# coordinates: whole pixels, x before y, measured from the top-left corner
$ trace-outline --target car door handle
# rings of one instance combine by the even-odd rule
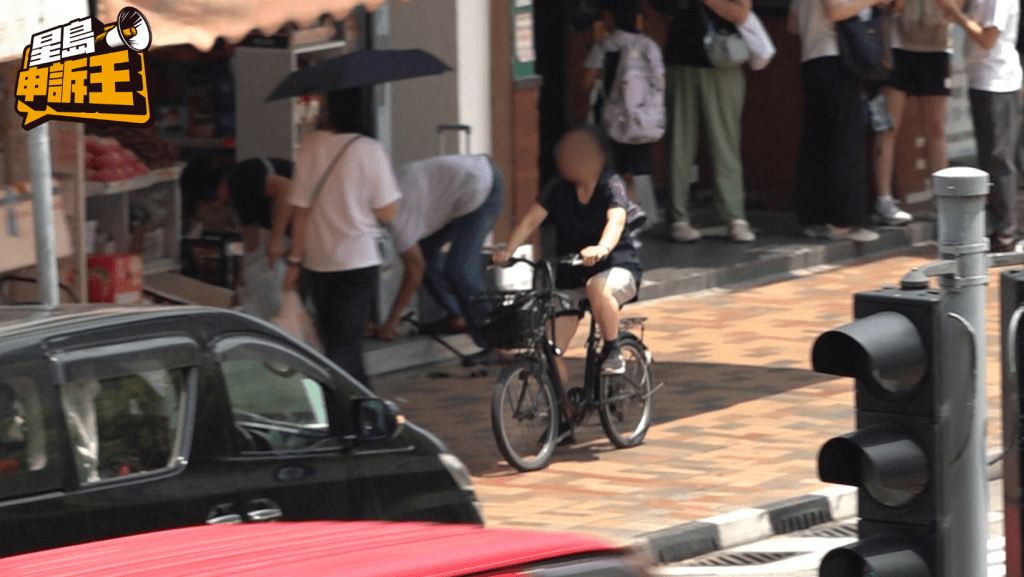
[[[208,514],[206,524],[238,524],[244,522],[241,515],[233,512],[235,505],[231,503],[223,503],[212,508]]]
[[[282,510],[277,508],[265,508],[248,511],[246,514],[246,519],[251,522],[264,522],[278,520],[284,517]]]
[[[227,514],[223,515],[211,517],[206,520],[206,524],[239,524],[243,522],[242,516],[238,514]]]

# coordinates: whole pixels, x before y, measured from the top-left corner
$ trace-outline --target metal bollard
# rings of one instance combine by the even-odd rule
[[[27,132],[28,148],[28,156],[31,172],[34,224],[37,264],[37,288],[41,304],[47,307],[56,307],[59,303],[59,277],[56,254],[52,168],[50,150],[49,125],[44,123]]]
[[[986,379],[985,298],[988,281],[989,243],[986,234],[986,199],[989,187],[989,174],[973,168],[955,167],[936,172],[932,177],[938,216],[937,229],[940,259],[949,263],[949,273],[939,277],[939,283],[946,297],[946,309],[943,318],[943,349],[947,362],[963,362],[963,356],[956,351],[964,346],[956,334],[973,333],[973,383],[949,377],[963,372],[963,367],[951,367],[939,381],[939,399],[962,399],[964,403],[950,402],[944,408],[941,429],[946,431],[939,454],[943,460],[938,486],[940,502],[944,504],[947,542],[939,544],[941,575],[949,576],[986,575],[987,568],[988,507],[985,442],[986,418]]]

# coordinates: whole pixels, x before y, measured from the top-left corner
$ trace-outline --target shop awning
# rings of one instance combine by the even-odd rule
[[[88,0],[36,0],[4,2],[3,14],[0,14],[0,62],[20,59],[26,46],[30,44],[32,35],[54,26],[63,24],[73,17],[77,18],[88,14]]]
[[[209,50],[219,36],[236,43],[255,29],[270,35],[290,21],[303,28],[314,23],[322,15],[329,14],[337,18],[343,17],[353,8],[362,5],[371,10],[383,4],[384,0],[174,0],[97,0],[97,18],[104,23],[113,22],[122,8],[130,5],[142,11],[153,30],[153,46],[190,44],[203,51]]]

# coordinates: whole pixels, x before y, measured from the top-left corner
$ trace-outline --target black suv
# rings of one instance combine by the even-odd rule
[[[0,536],[0,556],[105,538],[197,524],[326,519],[375,519],[483,523],[467,469],[433,435],[403,420],[391,404],[376,397],[319,354],[267,323],[231,311],[188,307],[131,307],[71,306],[50,310],[32,307],[0,307]]]

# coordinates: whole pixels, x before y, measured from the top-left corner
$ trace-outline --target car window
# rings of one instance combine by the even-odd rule
[[[9,497],[34,493],[55,488],[59,485],[60,471],[57,436],[49,433],[56,430],[54,410],[43,396],[51,381],[44,362],[31,362],[0,365],[0,497]]]
[[[169,467],[177,456],[185,397],[186,368],[174,369],[154,369],[126,375],[69,382],[61,387],[62,404],[79,479],[85,484]]]
[[[237,443],[243,452],[278,451],[292,451],[331,446],[331,438],[325,389],[320,382],[283,361],[255,358],[224,359],[220,364],[227,390],[235,425]]]

